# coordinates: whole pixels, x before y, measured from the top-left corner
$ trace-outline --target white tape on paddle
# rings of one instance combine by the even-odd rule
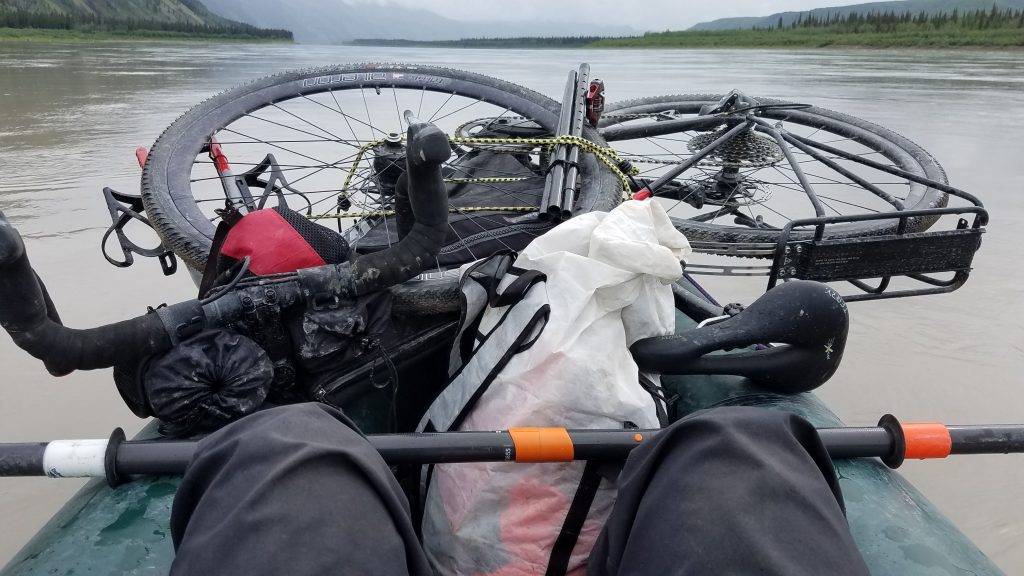
[[[49,442],[44,452],[43,459],[43,467],[46,475],[53,478],[68,477],[101,477],[105,476],[104,463],[105,453],[108,442],[106,439],[81,439],[79,440],[57,440]]]

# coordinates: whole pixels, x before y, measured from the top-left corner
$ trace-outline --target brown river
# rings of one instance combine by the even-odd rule
[[[100,255],[99,242],[109,218],[101,196],[103,186],[137,194],[140,173],[132,150],[152,143],[166,125],[198,101],[247,79],[291,68],[354,61],[404,61],[442,64],[494,75],[559,98],[566,70],[585,60],[606,83],[610,100],[669,93],[722,92],[732,89],[819,105],[872,120],[908,136],[930,151],[946,169],[951,183],[983,198],[992,217],[970,281],[955,294],[851,304],[851,334],[842,368],[819,392],[835,412],[851,425],[871,425],[885,412],[910,420],[937,420],[959,424],[1024,422],[1024,238],[1013,239],[1024,224],[1024,52],[694,50],[690,51],[517,51],[390,49],[345,47],[147,43],[85,45],[0,44],[0,208],[24,234],[35,267],[46,282],[67,326],[87,327],[140,314],[146,306],[194,297],[194,287],[186,274],[163,278],[155,261],[143,261],[129,269],[114,269]],[[114,426],[137,431],[142,425],[119,400],[108,371],[80,372],[57,380],[2,335],[0,339],[0,442],[107,436]],[[1024,456],[966,456],[945,461],[911,462],[900,469],[1007,573],[1024,573]],[[81,484],[76,480],[4,479],[0,483],[0,566],[12,555]],[[757,294],[749,285],[712,284],[720,300],[748,301]]]

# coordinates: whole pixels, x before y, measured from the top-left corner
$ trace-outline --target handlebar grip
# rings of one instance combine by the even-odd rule
[[[227,299],[210,308],[215,317],[207,318],[203,302],[193,300],[162,308],[151,314],[97,328],[78,330],[63,326],[43,283],[30,265],[21,236],[0,212],[0,323],[19,347],[43,361],[51,374],[61,376],[77,369],[92,369],[109,367],[168,350],[180,340],[203,328],[218,325],[237,312]],[[309,293],[326,292],[337,297],[354,297],[404,282],[434,263],[448,233],[448,192],[442,177],[441,166],[452,154],[447,136],[433,124],[421,122],[407,113],[408,127],[407,165],[409,206],[415,220],[405,237],[386,250],[358,257],[351,262],[299,271],[300,283],[324,288]],[[296,293],[293,303],[307,296]]]
[[[447,135],[432,124],[419,121],[408,111],[405,116],[409,124],[407,133],[406,176],[404,186],[408,186],[408,203],[415,221],[398,243],[382,251],[361,256],[351,262],[352,283],[351,292],[356,296],[389,287],[404,282],[418,274],[427,267],[435,264],[436,258],[448,235],[448,192],[442,176],[441,165],[450,158],[452,151]]]
[[[849,322],[846,304],[836,292],[824,284],[810,281],[790,281],[769,291],[737,315],[716,324],[688,330],[676,335],[644,339],[630,346],[634,359],[642,370],[671,375],[698,374],[727,374],[745,376],[760,386],[776,391],[788,393],[808,391],[819,386],[831,377],[839,366],[846,343]],[[710,352],[760,345],[783,344],[762,349],[711,355]]]
[[[128,357],[153,353],[169,349],[172,341],[159,316],[152,314],[106,326],[85,330],[77,330],[63,326],[42,281],[31,266],[20,234],[0,211],[0,323],[18,346],[44,362],[48,371],[55,376],[63,376],[77,369],[93,369],[110,367]]]

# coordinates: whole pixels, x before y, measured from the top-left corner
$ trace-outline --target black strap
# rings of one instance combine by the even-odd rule
[[[567,574],[571,554],[576,544],[599,488],[602,478],[598,471],[599,461],[587,461],[581,479],[567,513],[560,532],[553,546],[545,576],[563,576]]]
[[[205,297],[214,286],[218,273],[218,261],[221,248],[232,225],[226,221],[221,221],[216,230],[213,238],[210,252],[205,265],[199,289],[199,298]]]
[[[461,409],[459,413],[453,420],[447,431],[455,431],[459,428],[477,402],[512,358],[533,344],[545,327],[550,316],[550,306],[545,304],[535,312],[533,316],[524,326],[521,332],[479,385],[467,402]]]
[[[490,294],[489,305],[498,308],[503,307],[517,303],[523,299],[531,287],[538,283],[546,280],[546,275],[541,272],[534,270],[527,270],[520,275],[507,286],[500,294],[494,293]]]
[[[460,281],[460,290],[462,294],[462,299],[459,325],[458,340],[452,345],[458,347],[461,363],[466,364],[479,343],[478,329],[486,309],[486,303],[473,318],[467,318],[468,311],[465,296],[465,283],[471,280],[477,284],[486,291],[488,303],[495,297],[497,287],[516,257],[516,253],[512,251],[500,251],[471,265]]]

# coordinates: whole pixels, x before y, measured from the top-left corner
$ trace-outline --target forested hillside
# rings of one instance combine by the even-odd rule
[[[58,34],[62,32],[82,34],[155,37],[225,37],[257,39],[291,40],[291,33],[285,30],[260,28],[225,18],[210,11],[198,0],[0,0],[0,28]]]
[[[961,13],[990,9],[994,6],[1003,9],[1009,8],[1013,9],[1024,8],[1024,0],[893,0],[814,9],[803,11],[779,12],[766,16],[723,18],[694,25],[688,30],[723,30],[774,27],[780,19],[785,27],[798,21],[813,18],[819,20],[840,17],[845,17],[855,14],[863,16],[870,14],[892,13],[933,14],[951,13],[955,10]]]

